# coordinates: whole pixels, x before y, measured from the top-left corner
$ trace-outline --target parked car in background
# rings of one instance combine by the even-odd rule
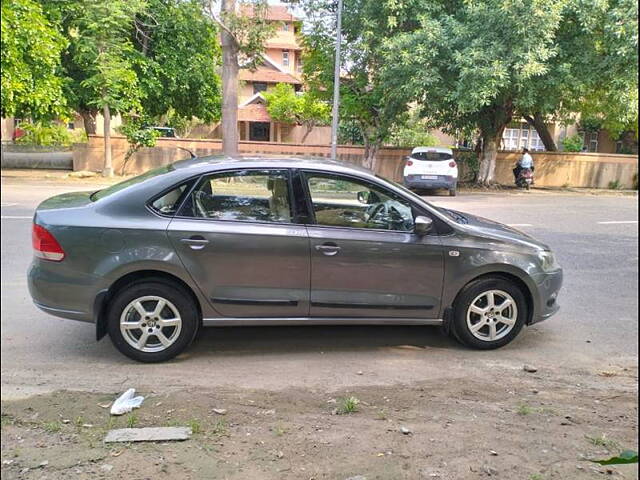
[[[453,152],[450,148],[438,147],[415,147],[406,161],[403,175],[404,185],[408,188],[415,191],[434,189],[448,189],[450,196],[455,196],[457,191],[458,169],[457,165],[454,159]]]
[[[174,128],[170,127],[151,126],[147,128],[160,132],[160,137],[173,138],[178,138],[178,136]]]
[[[326,160],[255,158],[228,158],[219,156],[182,160],[98,191],[69,193],[52,197],[38,206],[33,219],[34,258],[28,274],[29,291],[37,307],[56,316],[94,323],[98,340],[108,333],[118,350],[138,361],[152,362],[170,359],[189,346],[201,326],[353,324],[440,325],[469,347],[484,349],[498,348],[512,341],[524,326],[546,319],[558,310],[556,299],[562,283],[562,272],[548,246],[508,226],[434,205],[399,185],[381,178],[367,170]]]

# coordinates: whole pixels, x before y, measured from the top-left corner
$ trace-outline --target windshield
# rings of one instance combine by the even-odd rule
[[[410,155],[412,159],[420,160],[433,161],[442,161],[453,160],[453,156],[452,153],[438,152],[415,152]]]
[[[89,197],[93,201],[97,201],[117,192],[127,188],[130,186],[140,183],[148,179],[168,172],[175,169],[172,165],[162,166],[135,177],[128,179],[106,188],[95,192]]]

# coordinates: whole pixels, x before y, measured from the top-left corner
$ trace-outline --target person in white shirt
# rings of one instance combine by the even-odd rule
[[[529,169],[534,170],[534,165],[532,156],[529,154],[529,150],[527,148],[523,148],[523,154],[521,158],[518,162],[516,166],[513,170],[516,183],[521,170],[525,169]]]

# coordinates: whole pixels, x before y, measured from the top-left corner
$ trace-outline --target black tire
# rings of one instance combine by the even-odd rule
[[[176,356],[182,352],[192,343],[199,329],[200,321],[198,309],[191,295],[180,286],[171,282],[160,279],[147,279],[127,285],[120,290],[111,301],[107,317],[107,331],[114,345],[121,353],[134,360],[149,363],[166,361]],[[174,341],[163,350],[154,352],[147,352],[136,349],[127,342],[120,329],[120,317],[127,306],[136,299],[147,296],[156,296],[169,301],[178,311],[181,321],[181,328]]]
[[[502,277],[485,277],[467,284],[458,295],[454,303],[452,331],[456,339],[465,345],[472,348],[486,350],[499,348],[509,343],[517,336],[524,325],[528,314],[528,306],[525,296],[518,285]],[[507,293],[514,299],[517,309],[517,317],[515,323],[509,332],[501,338],[494,340],[482,340],[473,335],[467,324],[467,312],[473,300],[483,293],[491,290],[499,290]]]
[[[452,188],[454,189],[449,189],[449,196],[453,196],[452,197],[457,195],[457,191],[456,188]]]

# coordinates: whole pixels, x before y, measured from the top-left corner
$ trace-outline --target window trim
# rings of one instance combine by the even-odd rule
[[[396,233],[415,235],[415,217],[416,212],[427,215],[431,218],[431,214],[421,212],[414,203],[405,197],[395,192],[391,191],[384,186],[366,179],[353,175],[322,170],[312,170],[300,169],[303,186],[307,200],[306,204],[308,209],[311,222],[307,226],[331,229],[348,230],[353,230],[361,232]],[[403,230],[398,230],[341,226],[318,224],[316,219],[314,206],[308,182],[308,174],[314,174],[325,175],[349,178],[362,183],[369,184],[385,192],[390,192],[390,197],[399,197],[408,203],[411,208],[413,219],[414,227],[411,231]]]
[[[208,172],[195,176],[196,180],[191,187],[188,194],[184,197],[178,210],[179,214],[181,212],[187,199],[202,182],[207,177],[231,172],[244,171],[277,171],[286,172],[287,176],[288,194],[290,205],[292,222],[270,222],[250,220],[239,220],[217,219],[202,217],[193,217],[175,214],[171,218],[175,219],[204,221],[263,225],[283,225],[292,226],[290,225],[304,226],[304,223],[294,223],[299,218],[293,197],[292,174],[292,168],[288,167],[280,168],[266,167],[260,167],[238,168],[237,167]],[[183,183],[179,183],[173,187],[175,188]]]

